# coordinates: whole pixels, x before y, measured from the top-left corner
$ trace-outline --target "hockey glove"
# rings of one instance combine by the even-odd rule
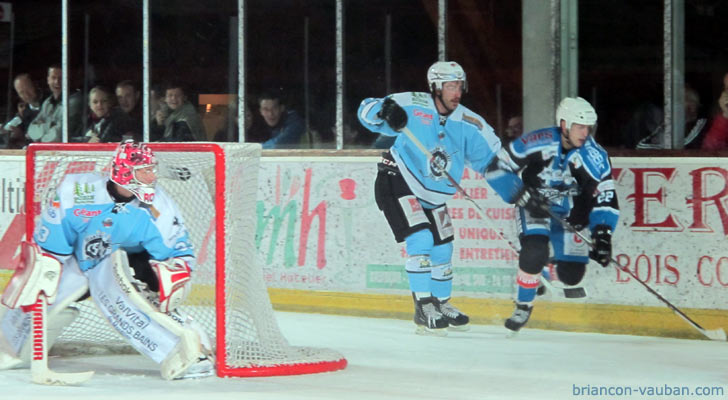
[[[174,310],[183,303],[191,290],[191,270],[186,260],[180,257],[175,257],[163,261],[151,260],[149,262],[159,281],[159,311],[166,313]]]
[[[546,218],[550,216],[548,212],[549,206],[548,202],[535,190],[524,186],[519,194],[516,198],[515,204],[520,207],[525,208],[533,218]]]
[[[584,207],[575,207],[571,209],[569,216],[565,219],[576,231],[580,231],[589,225],[589,210]]]
[[[604,267],[606,267],[610,264],[612,250],[611,243],[611,227],[604,225],[599,225],[595,227],[592,235],[593,243],[593,247],[589,255],[592,259],[596,261]]]
[[[408,119],[407,115],[403,108],[390,98],[386,98],[383,103],[381,110],[377,114],[378,117],[386,122],[394,131],[399,131],[406,126]]]

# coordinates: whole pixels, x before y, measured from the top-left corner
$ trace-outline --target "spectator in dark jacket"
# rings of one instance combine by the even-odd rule
[[[21,73],[14,80],[14,87],[17,94],[20,99],[18,105],[25,104],[24,108],[18,110],[17,120],[12,124],[6,125],[9,131],[8,144],[7,148],[12,149],[20,149],[25,147],[30,141],[26,138],[27,128],[40,111],[42,99],[41,92],[28,73]]]
[[[172,83],[165,88],[165,97],[166,109],[163,107],[156,113],[151,125],[151,140],[169,142],[200,141],[206,141],[207,138],[202,121],[195,108],[187,99],[187,96],[182,84],[178,83]]]
[[[291,148],[300,148],[301,139],[304,134],[305,128],[304,121],[295,110],[287,109],[285,104],[283,92],[277,89],[272,89],[264,92],[259,98],[260,113],[264,120],[269,132],[265,141],[262,142],[262,149]]]
[[[132,119],[125,113],[121,109],[113,107],[113,99],[110,91],[105,88],[100,86],[96,86],[89,91],[89,104],[90,112],[88,116],[87,127],[88,129],[82,141],[86,141],[90,143],[107,142],[112,142],[117,143],[127,138],[140,139],[140,132],[134,132],[134,125]]]

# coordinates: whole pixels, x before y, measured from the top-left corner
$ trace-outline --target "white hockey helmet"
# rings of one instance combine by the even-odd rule
[[[457,62],[451,61],[437,61],[428,68],[427,75],[428,86],[433,93],[436,90],[442,90],[442,85],[444,82],[457,81],[463,81],[463,92],[467,92],[467,79],[466,74],[462,67]]]
[[[556,123],[558,127],[563,119],[566,123],[566,130],[570,129],[573,123],[577,123],[582,125],[593,126],[597,123],[597,114],[595,110],[588,101],[580,97],[565,97],[560,103],[556,111]]]

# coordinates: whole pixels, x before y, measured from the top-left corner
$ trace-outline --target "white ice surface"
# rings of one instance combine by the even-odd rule
[[[721,342],[534,330],[526,328],[515,338],[506,338],[504,327],[476,325],[468,332],[451,332],[446,338],[415,336],[413,323],[408,321],[291,313],[277,313],[280,327],[291,344],[334,348],[345,355],[349,363],[346,370],[310,375],[256,378],[210,378],[168,382],[160,378],[157,365],[143,357],[134,355],[63,358],[51,358],[50,367],[59,372],[95,370],[97,375],[81,387],[50,387],[31,384],[28,370],[0,371],[0,399],[70,399],[126,400],[301,399],[399,399],[435,400],[452,399],[522,399],[533,400],[556,399],[684,399],[688,398],[715,399],[728,397],[728,343]],[[664,386],[721,387],[724,396],[642,396],[636,390],[650,385],[659,388]],[[589,386],[633,387],[632,396],[574,396],[574,385],[580,387]]]

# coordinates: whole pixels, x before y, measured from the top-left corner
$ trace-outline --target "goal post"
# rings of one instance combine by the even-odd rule
[[[341,354],[331,349],[291,346],[282,334],[276,321],[261,269],[258,265],[255,238],[257,220],[256,208],[261,146],[255,143],[228,143],[188,142],[184,143],[148,143],[158,161],[158,183],[178,205],[194,247],[198,266],[193,273],[193,290],[181,310],[201,324],[214,343],[218,376],[267,376],[305,374],[332,371],[345,368],[348,362]],[[67,174],[90,172],[108,175],[111,159],[118,144],[30,144],[26,153],[26,236],[31,239],[37,219],[45,207],[53,201],[54,189]],[[93,352],[114,353],[131,351],[125,340],[108,324],[90,299],[75,303],[81,311],[80,316],[62,332],[52,350],[56,354],[88,353]],[[77,188],[76,196],[83,198],[86,188]]]

